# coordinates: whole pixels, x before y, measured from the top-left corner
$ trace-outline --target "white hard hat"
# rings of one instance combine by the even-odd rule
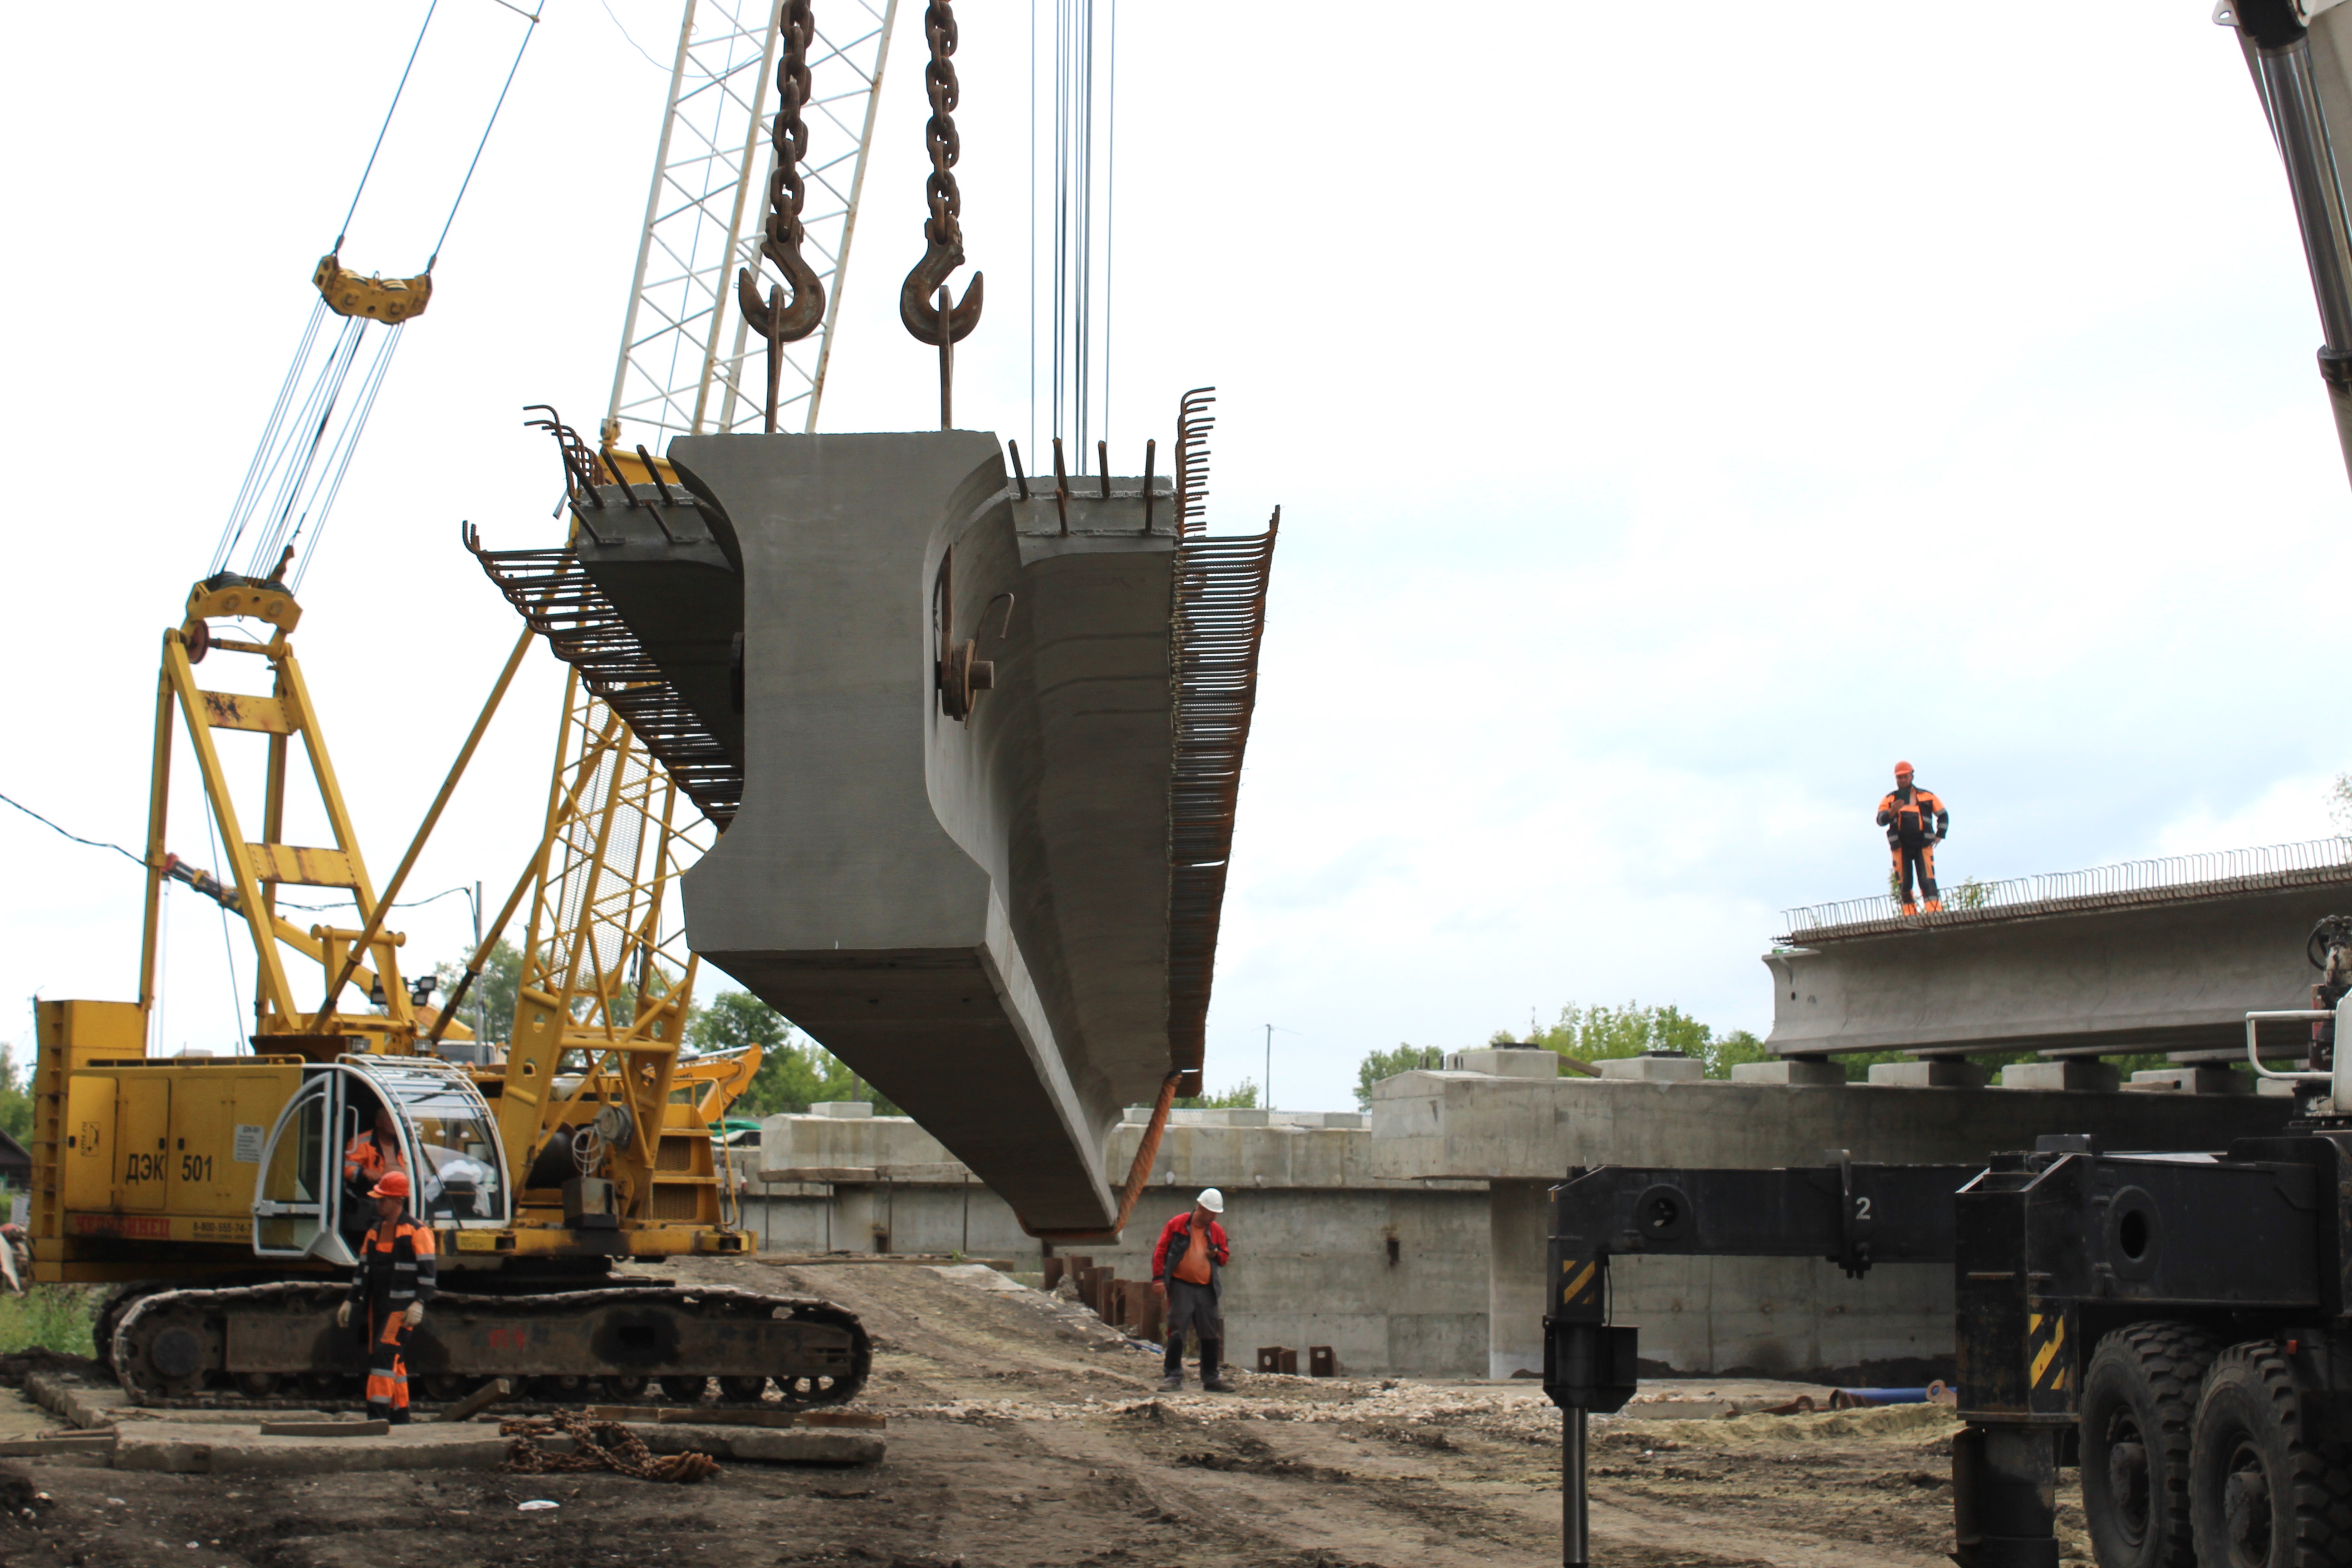
[[[1211,1187],[1202,1191],[1197,1199],[1198,1205],[1213,1214],[1222,1214],[1225,1206],[1223,1195],[1218,1188]]]

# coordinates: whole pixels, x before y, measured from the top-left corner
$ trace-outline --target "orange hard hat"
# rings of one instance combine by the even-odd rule
[[[1898,777],[1913,774],[1914,771],[1912,764],[1906,761],[1898,761],[1895,766],[1895,774]]]
[[[411,1195],[411,1184],[406,1172],[395,1169],[388,1172],[379,1180],[368,1194],[372,1197],[394,1197],[405,1199]]]

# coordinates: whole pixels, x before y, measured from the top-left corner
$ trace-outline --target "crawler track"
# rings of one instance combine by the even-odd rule
[[[413,1385],[425,1405],[457,1401],[491,1376],[526,1379],[521,1398],[500,1408],[597,1401],[635,1402],[657,1387],[671,1400],[698,1400],[714,1377],[723,1402],[762,1401],[772,1381],[790,1406],[811,1408],[843,1404],[857,1395],[871,1369],[871,1342],[856,1315],[818,1298],[773,1295],[731,1288],[628,1285],[535,1294],[480,1295],[445,1291],[436,1296],[405,1352]],[[356,1406],[364,1362],[360,1326],[338,1331],[332,1318],[346,1291],[334,1282],[299,1280],[207,1289],[135,1287],[106,1303],[99,1321],[100,1342],[120,1383],[142,1405],[272,1409]]]

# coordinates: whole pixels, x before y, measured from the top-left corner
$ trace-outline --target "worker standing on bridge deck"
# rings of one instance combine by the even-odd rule
[[[1913,766],[1906,760],[1895,765],[1895,788],[1880,802],[1875,821],[1885,829],[1893,863],[1893,881],[1906,916],[1920,912],[1913,890],[1915,873],[1928,912],[1941,910],[1934,864],[1935,847],[1947,837],[1950,815],[1937,795],[1915,786]]]
[[[432,1232],[415,1224],[405,1213],[411,1188],[407,1173],[395,1169],[386,1173],[369,1194],[376,1203],[377,1221],[366,1234],[349,1296],[337,1311],[337,1327],[349,1328],[355,1305],[366,1305],[369,1354],[366,1387],[367,1417],[404,1425],[408,1420],[408,1392],[404,1352],[406,1339],[425,1316],[425,1303],[435,1294],[436,1273],[436,1250]]]
[[[1167,1325],[1163,1390],[1172,1392],[1182,1387],[1182,1346],[1188,1331],[1198,1339],[1202,1388],[1210,1393],[1229,1391],[1220,1376],[1223,1331],[1221,1310],[1222,1268],[1231,1259],[1228,1240],[1216,1218],[1225,1205],[1220,1189],[1202,1190],[1192,1211],[1173,1215],[1161,1231],[1152,1257],[1153,1288],[1165,1300]]]

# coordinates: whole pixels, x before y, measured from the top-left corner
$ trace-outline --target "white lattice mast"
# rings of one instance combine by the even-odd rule
[[[764,342],[753,341],[731,300],[735,270],[747,265],[759,276],[763,196],[772,169],[771,131],[783,0],[687,0],[603,442],[661,449],[669,436],[755,430],[762,424]],[[814,94],[803,116],[808,132],[803,253],[826,288],[826,315],[817,334],[787,347],[777,425],[786,428],[797,408],[803,430],[815,428],[898,0],[821,0],[809,56]]]

